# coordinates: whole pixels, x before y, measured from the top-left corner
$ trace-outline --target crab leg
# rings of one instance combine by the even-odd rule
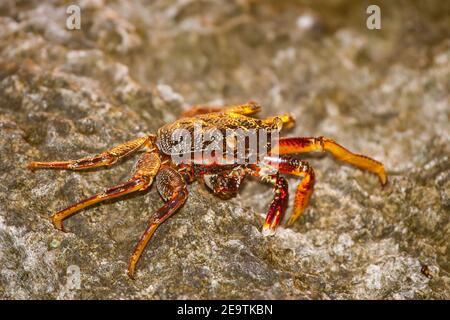
[[[154,213],[149,224],[140,238],[129,260],[128,274],[133,280],[136,266],[144,250],[157,228],[183,205],[188,196],[185,180],[181,174],[175,170],[169,167],[162,168],[156,177],[158,189],[162,197],[166,202],[163,206]]]
[[[269,117],[262,120],[267,124],[272,124],[277,121],[278,121],[282,124],[282,128],[284,129],[288,129],[293,127],[295,123],[295,118],[290,114],[287,113],[285,114],[273,117]]]
[[[278,153],[281,155],[301,153],[316,151],[322,152],[327,151],[339,160],[347,163],[359,168],[373,173],[377,175],[382,185],[385,185],[387,181],[387,176],[383,164],[375,160],[364,155],[353,153],[329,138],[323,137],[301,137],[297,138],[283,138],[278,141]]]
[[[263,179],[269,181],[274,187],[274,198],[271,203],[269,207],[263,227],[262,232],[265,236],[271,235],[275,234],[277,228],[281,221],[284,212],[287,206],[288,196],[288,184],[285,178],[277,175],[273,175]]]
[[[103,192],[97,194],[70,206],[56,213],[51,217],[55,228],[64,231],[63,220],[77,212],[91,205],[137,191],[147,189],[151,184],[155,175],[158,172],[161,162],[158,156],[154,153],[143,153],[137,163],[135,173],[127,182],[107,189]]]
[[[268,174],[264,173],[263,167],[257,166],[254,166],[247,168],[247,173],[253,176],[258,177],[263,181],[272,184],[274,188],[274,197],[269,207],[264,224],[262,230],[263,235],[267,236],[274,235],[276,231],[276,229],[280,223],[285,210],[287,206],[288,196],[288,183],[285,178],[277,174]]]
[[[140,149],[145,146],[150,146],[153,136],[147,136],[139,138],[127,142],[94,156],[76,160],[45,162],[30,162],[27,167],[32,170],[40,168],[61,169],[78,170],[112,165],[120,159]]]
[[[308,162],[297,159],[284,157],[265,157],[264,162],[270,166],[277,168],[280,173],[295,175],[303,178],[301,182],[297,186],[294,203],[293,211],[288,221],[287,226],[292,225],[304,211],[308,204],[313,191],[315,176],[313,168],[308,163]]]
[[[235,113],[243,115],[249,115],[257,113],[261,110],[261,106],[255,102],[251,101],[246,104],[233,106],[216,107],[212,106],[203,106],[201,105],[192,107],[183,112],[180,117],[191,117],[204,114],[216,112],[220,112]]]

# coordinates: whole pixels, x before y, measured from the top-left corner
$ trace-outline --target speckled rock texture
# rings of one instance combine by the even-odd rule
[[[447,1],[378,1],[381,8],[382,30],[366,29],[366,8],[371,3],[363,1],[227,1],[81,1],[81,30],[66,30],[67,0],[35,1],[0,1],[0,299],[182,299],[186,298],[351,299],[450,299],[450,125],[450,9]],[[297,126],[285,135],[298,136],[330,136],[352,150],[367,154],[385,163],[390,181],[383,189],[374,176],[338,163],[328,156],[307,156],[316,171],[317,183],[310,207],[292,228],[281,227],[275,237],[263,238],[260,229],[273,191],[268,186],[249,180],[238,197],[223,202],[195,183],[189,187],[190,197],[184,207],[159,229],[139,263],[136,281],[126,277],[127,259],[153,211],[163,204],[155,189],[83,211],[66,222],[67,234],[54,229],[49,219],[53,212],[128,178],[136,156],[109,168],[85,172],[47,171],[30,172],[25,168],[28,161],[73,159],[95,154],[129,139],[157,130],[160,125],[173,120],[182,109],[194,103],[227,104],[246,102],[253,98],[264,106],[263,116],[291,111],[297,118]],[[420,271],[428,266],[429,278]],[[293,192],[296,179],[289,179]]]

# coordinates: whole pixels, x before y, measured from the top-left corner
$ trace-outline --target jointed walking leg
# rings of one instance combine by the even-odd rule
[[[280,223],[287,206],[288,198],[288,185],[287,181],[283,177],[276,175],[267,178],[266,179],[274,185],[274,198],[271,203],[269,207],[265,222],[262,229],[263,235],[271,235],[275,234],[277,228]]]
[[[136,166],[135,174],[125,183],[109,188],[104,191],[68,207],[56,213],[52,216],[52,220],[55,227],[60,230],[64,230],[63,225],[63,220],[84,208],[103,201],[121,196],[133,192],[147,189],[151,184],[155,175],[158,171],[161,163],[159,157],[154,153],[144,153],[140,158]]]
[[[282,157],[266,157],[264,160],[267,165],[277,168],[280,173],[295,175],[303,178],[297,187],[295,197],[293,210],[288,221],[287,225],[292,225],[296,221],[306,208],[313,192],[315,177],[313,168],[306,161],[280,156]]]
[[[32,170],[40,168],[59,169],[79,170],[83,169],[92,168],[103,166],[108,166],[114,164],[118,160],[146,146],[151,147],[153,136],[146,136],[132,140],[101,153],[95,156],[76,160],[44,162],[33,162],[29,163],[28,168]]]
[[[263,168],[259,166],[253,166],[253,168],[248,168],[247,173],[253,176],[259,177],[262,181],[267,182],[273,185],[274,189],[274,197],[269,207],[264,224],[262,230],[263,235],[268,236],[275,234],[277,228],[280,223],[287,205],[288,197],[288,183],[285,178],[277,174],[265,174]]]
[[[163,206],[154,213],[149,224],[139,240],[129,260],[128,272],[129,278],[134,278],[135,268],[145,248],[156,230],[162,223],[179,209],[183,205],[187,198],[188,194],[186,187],[186,183],[182,175],[175,170],[169,167],[162,168],[157,176],[157,187],[162,197],[166,202]]]
[[[383,164],[367,156],[353,153],[329,138],[323,137],[313,138],[315,137],[300,137],[298,138],[283,138],[278,141],[278,151],[280,155],[302,153],[314,151],[322,151],[320,152],[328,151],[339,160],[345,162],[361,169],[377,174],[382,185],[386,184],[387,180],[387,176]]]
[[[194,106],[187,110],[182,113],[179,117],[191,117],[204,114],[216,112],[226,112],[235,113],[243,115],[251,115],[256,113],[261,110],[261,106],[255,102],[251,101],[243,105],[227,106],[222,107],[206,106]]]

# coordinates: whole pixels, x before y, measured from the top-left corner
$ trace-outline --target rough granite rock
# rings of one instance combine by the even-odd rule
[[[283,5],[270,1],[107,1],[79,1],[82,11],[81,31],[65,29],[67,0],[36,1],[0,1],[0,299],[125,299],[212,298],[355,299],[450,299],[450,125],[450,10],[448,1],[381,1],[382,30],[366,29],[366,1],[283,1]],[[136,156],[110,168],[84,172],[50,171],[28,172],[25,167],[29,160],[63,160],[94,154],[155,129],[174,118],[186,105],[202,103],[238,103],[253,99],[262,102],[265,115],[291,111],[298,120],[292,136],[328,135],[351,149],[374,157],[384,163],[389,173],[389,184],[382,189],[374,176],[337,163],[330,156],[308,157],[316,169],[317,183],[310,207],[292,228],[281,227],[275,237],[263,238],[260,229],[272,190],[256,182],[248,182],[238,197],[226,202],[214,197],[197,184],[190,185],[190,198],[180,212],[161,226],[139,263],[137,278],[134,282],[125,275],[129,256],[152,211],[163,203],[153,188],[148,192],[86,210],[67,221],[68,234],[54,230],[49,218],[53,212],[127,178]],[[420,270],[426,264],[433,278],[426,277]],[[296,179],[290,179],[292,191]]]

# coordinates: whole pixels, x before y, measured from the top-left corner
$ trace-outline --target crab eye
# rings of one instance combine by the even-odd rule
[[[273,124],[274,128],[278,129],[276,130],[281,130],[283,126],[283,119],[282,121],[281,117],[277,116],[273,119]]]

